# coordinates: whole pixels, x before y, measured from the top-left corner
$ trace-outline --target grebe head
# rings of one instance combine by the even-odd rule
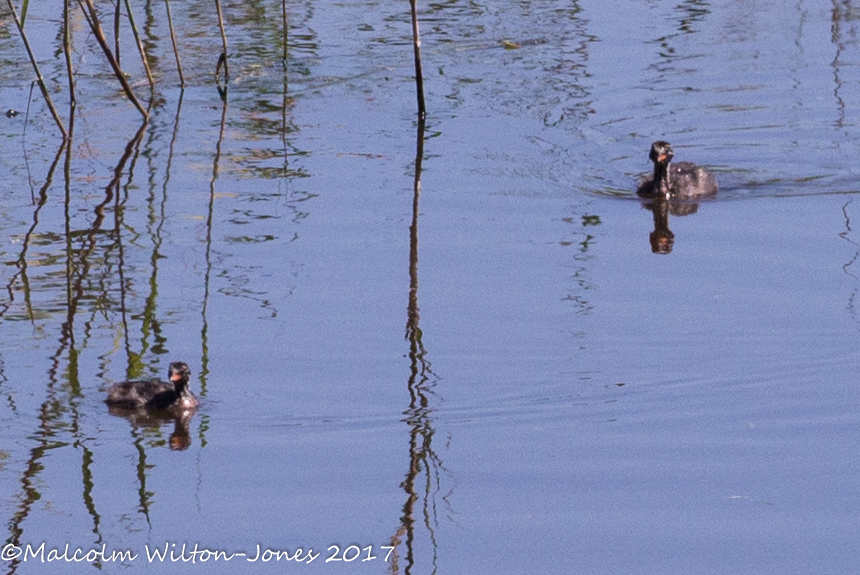
[[[656,164],[667,164],[673,159],[673,151],[671,146],[668,142],[660,140],[662,141],[657,141],[652,144],[649,155],[649,159]]]
[[[187,387],[190,376],[190,368],[183,362],[172,362],[169,367],[169,380],[174,383],[175,389],[179,392],[184,391]]]

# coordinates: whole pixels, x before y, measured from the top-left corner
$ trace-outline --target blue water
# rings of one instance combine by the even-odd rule
[[[135,13],[154,59],[158,102],[139,142],[140,117],[122,96],[78,13],[74,49],[78,96],[68,173],[53,123],[37,95],[23,134],[31,71],[5,6],[0,11],[0,108],[23,112],[0,119],[0,390],[0,510],[5,526],[3,572],[24,574],[78,571],[238,572],[335,571],[370,573],[854,573],[858,554],[858,288],[858,18],[852,4],[585,2],[480,5],[456,2],[419,7],[428,112],[415,228],[416,120],[408,4],[289,5],[291,41],[286,83],[280,59],[280,7],[276,3],[224,5],[232,71],[224,101],[215,89],[214,66],[220,43],[212,7],[173,3],[187,85],[180,93],[162,6]],[[720,195],[667,220],[674,237],[671,254],[652,254],[653,215],[633,194],[655,139],[672,141],[677,159],[706,165],[720,181]],[[175,359],[188,362],[201,407],[189,422],[135,420],[108,414],[103,390],[117,380],[161,376]],[[31,6],[26,27],[61,114],[68,121],[65,69],[58,54],[59,5]],[[140,98],[149,94],[125,29],[122,59]],[[134,554],[135,559],[65,561],[102,548]],[[10,556],[43,543],[45,560]],[[154,547],[179,560],[149,561]],[[286,561],[300,549],[308,565]],[[119,164],[120,185],[107,189]]]

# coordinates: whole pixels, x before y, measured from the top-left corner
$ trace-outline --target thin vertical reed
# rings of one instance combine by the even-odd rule
[[[116,1],[113,20],[114,28],[114,41],[115,45],[114,56],[118,65],[121,65],[120,52],[120,19],[121,15],[120,6],[120,2]]]
[[[426,111],[424,95],[423,76],[420,48],[421,43],[420,40],[418,19],[417,12],[417,0],[410,0],[413,38],[415,76],[419,117],[424,118],[426,115]]]
[[[57,125],[61,132],[64,139],[68,138],[68,135],[53,104],[45,84],[34,55],[31,49],[21,22],[19,19],[11,0],[6,0],[12,14],[29,57],[37,77],[37,83],[49,109]]]
[[[223,64],[225,79],[225,86],[229,81],[229,74],[227,58],[228,49],[226,35],[223,22],[222,10],[221,7],[220,0],[215,0],[217,14],[223,49],[216,66],[216,80],[221,67]]]
[[[82,1],[83,0],[77,0],[80,7],[87,22],[91,29],[93,27],[93,23],[87,10]]]
[[[119,65],[111,51],[103,32],[94,6],[92,0],[78,0],[81,7],[85,14],[89,11],[88,21],[91,27],[91,29],[122,87],[125,94],[146,120],[149,116],[148,113],[143,107],[133,92]]]
[[[150,87],[151,92],[154,91],[154,82],[145,49],[142,43],[133,15],[131,6],[129,0],[125,0],[125,4],[129,21],[132,31],[147,77]]]
[[[25,111],[25,115],[23,131],[22,136],[26,136],[26,129],[29,122],[30,108],[33,98],[33,91],[34,85],[38,82],[34,81],[31,83],[27,101],[27,106]],[[24,158],[26,164],[26,152]],[[29,174],[29,167],[28,172]]]
[[[69,85],[70,103],[73,107],[76,103],[74,75],[72,64],[70,42],[70,29],[69,18],[70,14],[69,7],[71,0],[64,0],[63,5],[63,49],[67,72]]]
[[[184,89],[184,78],[180,61],[179,53],[171,14],[169,0],[165,0],[165,4],[169,28],[176,63],[180,81],[180,87]]]
[[[424,151],[425,119],[421,116],[418,120],[416,143],[415,170],[413,181],[412,221],[410,227],[410,249],[409,268],[410,286],[408,302],[408,315],[406,331],[406,338],[413,345],[413,352],[421,351],[417,358],[423,358],[423,345],[421,341],[421,331],[419,326],[420,316],[418,301],[418,243],[419,203],[421,192],[421,177]]]
[[[283,59],[284,67],[286,68],[287,59],[288,55],[288,22],[287,5],[286,0],[282,0],[282,15],[283,37]]]

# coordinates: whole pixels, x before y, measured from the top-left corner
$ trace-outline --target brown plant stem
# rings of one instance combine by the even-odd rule
[[[283,57],[284,67],[286,68],[287,59],[288,55],[288,20],[287,7],[286,0],[282,0],[282,15],[283,37]]]
[[[226,35],[224,27],[220,0],[215,0],[217,14],[222,43],[222,52],[219,57],[216,67],[216,80],[222,64],[224,69],[224,80],[225,86],[229,81],[229,73],[227,59],[227,55],[228,49]]]
[[[31,49],[21,22],[19,19],[11,0],[6,0],[12,14],[28,55],[37,77],[36,81],[51,113],[57,125],[61,132],[64,139],[67,139],[68,135],[53,104],[45,84],[34,55]]]
[[[148,60],[145,49],[141,40],[133,15],[131,6],[129,0],[125,0],[125,4],[129,21],[132,31],[147,77],[150,87],[150,92],[154,91],[154,82]]]
[[[121,13],[120,8],[120,4],[117,0],[115,6],[113,22],[114,30],[114,42],[115,46],[114,50],[114,54],[117,64],[121,66],[120,49],[120,19]]]
[[[92,0],[77,0],[85,14],[89,13],[87,19],[90,25],[92,31],[104,54],[121,85],[123,90],[128,98],[146,120],[149,116],[148,113],[143,107],[135,95],[119,65],[110,49],[100,24],[96,10]]]
[[[171,14],[169,0],[165,0],[165,4],[169,28],[172,44],[180,82],[180,87],[184,89],[184,78],[181,65],[176,37]]]
[[[420,39],[417,11],[417,0],[410,0],[413,40],[415,75],[418,109],[419,118],[424,118],[426,115],[426,111],[424,95],[423,76],[420,48],[421,44]]]
[[[70,43],[70,30],[69,15],[70,17],[69,6],[71,0],[63,0],[63,50],[67,73],[69,86],[69,101],[73,107],[76,103],[74,73],[72,63]]]

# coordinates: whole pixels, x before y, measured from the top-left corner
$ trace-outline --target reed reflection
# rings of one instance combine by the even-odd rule
[[[575,287],[563,299],[574,302],[578,315],[587,315],[593,310],[593,305],[590,300],[590,293],[594,287],[589,275],[589,267],[588,262],[594,257],[590,251],[592,245],[596,240],[596,233],[589,228],[595,228],[602,225],[600,215],[584,213],[577,217],[563,217],[561,221],[578,227],[574,232],[576,240],[565,239],[560,242],[562,246],[575,248],[572,267],[573,272],[571,279]]]
[[[854,252],[852,256],[842,267],[843,273],[848,276],[856,280],[860,279],[853,269],[854,266],[860,258],[860,244],[853,239],[852,219],[849,210],[849,206],[853,203],[853,199],[849,199],[841,208],[844,220],[844,230],[838,234],[840,238],[846,241]],[[860,313],[857,301],[860,288],[856,287],[852,291],[847,303],[846,308],[851,317],[856,323],[860,324]]]
[[[144,121],[126,143],[92,209],[82,210],[74,204],[81,199],[71,183],[80,181],[73,173],[72,160],[75,147],[75,107],[71,107],[67,140],[59,148],[34,201],[32,224],[23,236],[16,272],[7,283],[8,301],[0,307],[0,324],[14,325],[15,320],[28,320],[36,330],[56,316],[59,329],[54,349],[48,353],[48,366],[44,396],[37,413],[37,428],[26,435],[35,445],[26,452],[7,527],[6,543],[19,544],[24,537],[26,522],[38,508],[37,502],[45,496],[46,482],[40,477],[54,449],[71,450],[79,461],[78,490],[85,516],[89,516],[94,536],[89,543],[98,546],[103,542],[101,517],[95,491],[98,451],[92,447],[93,430],[87,429],[86,390],[94,375],[88,370],[82,377],[79,359],[96,337],[103,319],[115,333],[114,346],[98,355],[99,376],[104,376],[118,351],[125,352],[126,375],[131,379],[145,374],[152,333],[156,335],[152,352],[166,351],[166,339],[159,334],[157,314],[157,264],[161,259],[161,227],[165,219],[166,184],[160,200],[155,192],[154,178],[149,183],[149,231],[153,241],[148,274],[141,275],[136,265],[126,262],[142,236],[132,221],[126,221],[126,203],[135,187],[134,176],[148,124]],[[116,408],[109,413],[129,419],[137,461],[138,511],[149,525],[149,512],[154,494],[145,484],[153,466],[148,457],[149,448],[165,445],[174,450],[186,449],[191,443],[189,430],[195,410],[162,413]],[[39,231],[39,227],[50,227],[50,222],[41,223],[43,213],[50,208],[50,189],[63,157],[64,196],[62,204],[63,232]],[[142,285],[150,287],[142,310],[135,304]],[[139,350],[131,335],[138,320],[143,333]],[[13,312],[16,296],[23,300],[24,312]],[[161,429],[171,423],[173,428],[167,440]],[[44,302],[44,294],[55,294],[58,301]],[[18,562],[8,563],[8,573],[17,571]],[[45,254],[34,251],[36,246],[44,246]],[[150,160],[153,155],[150,151],[142,154]]]
[[[24,236],[20,255],[15,264],[18,270],[10,279],[6,286],[8,301],[0,303],[0,319],[8,311],[15,299],[15,285],[20,277],[27,316],[30,322],[34,322],[34,317],[29,279],[27,273],[28,259],[27,261],[28,252],[34,232],[39,223],[39,216],[40,212],[48,200],[48,191],[52,184],[55,171],[64,153],[67,149],[67,141],[64,140],[59,147],[50,166],[43,185],[39,190],[38,201],[34,200],[36,207],[33,214],[33,222]]]
[[[418,302],[418,224],[425,123],[423,115],[419,115],[417,130],[414,186],[410,240],[409,274],[410,280],[405,337],[409,344],[410,373],[407,383],[410,401],[404,420],[409,428],[409,460],[408,469],[401,486],[406,495],[399,526],[390,542],[395,548],[390,564],[390,573],[400,573],[400,544],[405,544],[404,573],[411,573],[416,564],[416,545],[421,524],[426,531],[432,553],[432,572],[436,573],[438,544],[436,539],[437,521],[437,495],[440,491],[441,475],[445,469],[442,461],[433,448],[433,439],[436,432],[432,416],[433,410],[432,401],[436,377],[426,356],[420,325],[420,312]],[[423,515],[423,523],[419,523],[415,513]]]
[[[206,445],[207,414],[187,410],[177,413],[105,407],[99,383],[117,379],[141,379],[159,367],[158,357],[171,352],[171,347],[200,345],[199,390],[206,394],[214,294],[219,293],[219,282],[256,279],[237,265],[233,245],[220,228],[248,223],[220,220],[221,198],[236,195],[219,189],[218,173],[234,172],[223,162],[232,161],[251,176],[278,180],[279,187],[307,174],[287,170],[287,150],[303,155],[287,137],[298,129],[287,112],[296,102],[288,97],[285,73],[279,135],[283,152],[283,167],[259,166],[272,156],[271,149],[230,157],[226,144],[227,89],[219,89],[221,118],[217,144],[205,154],[213,172],[201,208],[194,204],[197,190],[168,199],[168,189],[177,187],[173,159],[200,156],[199,142],[193,142],[191,155],[183,149],[179,129],[183,94],[180,90],[172,124],[165,92],[152,99],[152,120],[140,122],[134,115],[129,123],[101,100],[102,95],[87,92],[86,106],[69,105],[66,141],[37,139],[35,146],[24,138],[24,163],[14,169],[27,172],[25,185],[7,195],[16,202],[4,227],[8,237],[3,253],[8,272],[0,282],[0,327],[8,331],[0,355],[0,390],[7,415],[3,430],[10,445],[0,445],[0,464],[6,477],[5,543],[19,544],[45,535],[33,528],[48,501],[71,498],[75,518],[91,532],[87,543],[97,547],[103,542],[104,517],[112,517],[116,502],[98,496],[113,479],[104,475],[105,465],[113,465],[104,446],[104,421],[119,429],[120,448],[132,454],[129,476],[120,488],[139,497],[120,512],[130,530],[146,529],[154,503],[153,477],[163,475],[177,459],[157,465],[152,450],[179,450]],[[248,193],[249,201],[272,201],[272,213],[251,213],[246,219],[282,218],[276,211],[285,209],[294,224],[306,216],[298,204],[314,196],[308,192]],[[249,139],[273,138],[276,122],[263,116],[258,107],[242,117],[266,126],[264,133],[241,124]],[[191,281],[193,292],[168,277],[179,263],[205,281]],[[202,220],[183,244],[174,242],[177,227],[189,228],[187,220]],[[40,371],[31,380],[7,373],[7,364]],[[263,83],[252,93],[255,100],[267,101],[269,86]],[[232,286],[220,292],[229,297],[246,295]],[[20,564],[12,560],[2,571],[15,572]],[[157,37],[147,35],[144,40],[157,47]],[[195,177],[182,173],[179,186]],[[191,321],[190,333],[182,324]],[[59,67],[49,77],[59,77]]]
[[[222,148],[225,130],[228,104],[226,89],[222,90],[219,86],[218,92],[222,103],[218,137],[215,150],[209,188],[209,198],[206,221],[205,256],[204,294],[201,314],[202,323],[201,332],[201,354],[202,362],[200,376],[201,394],[205,396],[206,390],[205,383],[208,372],[209,354],[209,342],[208,308],[210,296],[210,284],[212,272],[212,252],[214,211],[216,195],[216,184],[219,173]]]
[[[30,283],[27,277],[27,255],[31,238],[39,223],[39,213],[48,200],[47,189],[62,156],[66,158],[64,164],[66,215],[66,318],[62,325],[58,348],[51,357],[46,391],[37,416],[38,428],[28,436],[37,444],[27,453],[26,466],[19,480],[20,489],[15,499],[17,505],[7,525],[9,533],[6,542],[19,545],[24,533],[24,525],[42,496],[39,490],[41,483],[39,476],[45,466],[43,462],[54,449],[65,447],[68,443],[59,438],[70,435],[81,455],[81,475],[83,503],[92,520],[96,543],[101,543],[100,516],[96,509],[93,493],[92,469],[93,453],[89,448],[81,421],[80,402],[82,394],[77,367],[78,350],[75,343],[73,326],[74,312],[80,300],[80,286],[90,269],[86,262],[93,250],[93,230],[100,228],[104,215],[97,212],[91,227],[78,235],[84,239],[80,250],[75,250],[69,220],[71,151],[74,132],[74,114],[69,122],[68,137],[64,139],[48,171],[47,182],[40,192],[33,218],[33,224],[28,231],[18,264],[29,320],[33,324],[34,316],[30,302]],[[20,562],[17,558],[9,563],[8,573],[16,572]],[[61,369],[61,359],[64,353],[69,357],[65,375]],[[16,275],[7,286],[12,304]],[[109,186],[101,206],[106,205],[113,189]],[[75,256],[82,266],[76,267]],[[125,155],[121,162],[128,160]]]
[[[833,0],[831,12],[831,32],[830,37],[835,49],[835,53],[831,65],[833,72],[833,96],[836,102],[837,112],[837,118],[834,122],[834,126],[841,129],[846,125],[846,103],[843,93],[844,73],[842,68],[846,65],[843,54],[848,51],[850,45],[856,41],[857,33],[856,16],[853,12],[857,8],[852,8],[849,2],[842,0]]]

